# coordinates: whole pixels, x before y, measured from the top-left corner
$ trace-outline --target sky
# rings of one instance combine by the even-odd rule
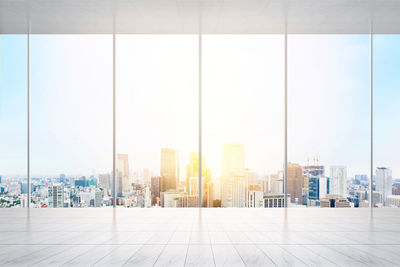
[[[108,35],[32,35],[31,42],[31,164],[33,176],[66,174],[77,175],[109,172],[112,168],[112,37]],[[303,165],[317,157],[322,165],[347,165],[349,177],[359,173],[369,173],[370,134],[369,129],[370,104],[369,78],[369,35],[289,35],[288,44],[288,160]],[[277,173],[283,166],[284,144],[284,36],[277,35],[203,35],[202,58],[202,128],[203,154],[214,178],[220,176],[222,156],[222,145],[228,143],[241,143],[245,145],[245,166],[261,174]],[[118,35],[116,53],[117,153],[128,153],[132,170],[151,169],[153,176],[159,173],[161,148],[166,146],[179,150],[181,177],[185,176],[185,166],[189,160],[189,153],[198,151],[198,37],[194,35]],[[27,82],[26,35],[0,35],[0,175],[26,175],[26,88]],[[374,37],[374,165],[392,167],[394,177],[400,177],[400,165],[398,159],[400,126],[396,121],[400,112],[399,104],[400,37],[382,35]]]

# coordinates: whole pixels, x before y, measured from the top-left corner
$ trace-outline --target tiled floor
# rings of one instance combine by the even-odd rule
[[[400,266],[400,209],[375,209],[372,215],[369,209],[257,209],[105,209],[33,209],[29,211],[21,209],[0,209],[0,266],[178,266],[365,266]]]

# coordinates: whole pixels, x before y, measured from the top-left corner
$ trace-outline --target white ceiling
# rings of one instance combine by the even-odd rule
[[[172,34],[192,34],[201,32],[207,34],[269,34],[285,32],[285,19],[287,15],[287,27],[288,33],[336,34],[369,34],[372,20],[374,33],[400,33],[400,0],[246,0],[0,0],[0,33],[27,33],[29,17],[31,22],[31,32],[43,34],[86,33],[113,33],[113,19],[115,18],[115,33]]]

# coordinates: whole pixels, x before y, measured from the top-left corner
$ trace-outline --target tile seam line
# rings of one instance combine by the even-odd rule
[[[157,257],[157,258],[153,265],[152,266],[154,267],[158,261],[160,257],[165,250],[173,236],[175,232],[174,230],[171,235],[168,239],[168,240],[164,245],[163,243],[164,247],[163,248]]]
[[[330,262],[335,265],[337,266],[341,266],[333,262],[326,257],[321,254],[318,254],[309,248],[308,245],[303,245],[304,248],[308,250],[312,253],[317,255],[323,258],[329,262]],[[319,246],[327,246],[325,245],[316,245]]]
[[[352,254],[347,255],[345,254],[341,251],[334,248],[332,247],[338,247],[334,245],[324,245],[324,247],[331,248],[336,252],[352,260],[360,263],[365,264],[364,262],[363,262],[359,259],[358,259],[354,257],[350,255]],[[385,260],[379,257],[378,258],[389,263],[392,263],[390,262]],[[340,246],[345,247],[350,245],[337,245]],[[366,254],[368,253],[362,252]]]
[[[144,242],[143,244],[138,244],[138,246],[141,246],[129,257],[128,258],[123,264],[120,265],[122,266],[126,266],[127,263],[137,254],[138,254],[138,252],[145,246]]]
[[[281,247],[281,249],[282,249],[291,255],[299,260],[307,266],[310,266],[307,263],[302,260],[292,253],[286,249],[285,250],[284,244],[278,244],[277,246]],[[325,259],[329,262],[335,265],[336,265],[336,264],[325,258],[323,259]],[[311,252],[311,253],[317,256],[321,256],[317,254],[312,251]],[[295,246],[301,246],[302,248],[302,244],[297,244],[299,245],[292,245]]]
[[[231,238],[227,232],[225,231],[224,231],[226,235],[230,241],[231,246],[232,245],[236,252],[238,254],[245,266],[247,266],[247,264],[244,260],[242,256],[239,252],[236,246],[235,247],[235,243],[233,243]],[[273,261],[272,263],[276,265]]]

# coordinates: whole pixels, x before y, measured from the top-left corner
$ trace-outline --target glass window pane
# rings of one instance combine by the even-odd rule
[[[288,183],[288,192],[298,192],[302,187],[302,197],[294,204],[311,206],[332,207],[350,206],[355,207],[368,207],[368,181],[370,166],[370,103],[369,74],[369,36],[365,35],[289,35],[288,94],[288,148],[289,162],[288,181],[293,180],[298,182]]]
[[[374,127],[374,165],[375,183],[373,197],[375,207],[400,207],[400,188],[399,184],[400,170],[399,159],[400,144],[398,137],[400,133],[400,127],[396,121],[400,114],[400,109],[399,105],[400,95],[399,87],[400,83],[400,51],[399,47],[400,43],[400,35],[375,35],[374,38]]]
[[[98,207],[110,205],[110,182],[112,167],[112,38],[108,35],[33,35],[31,42],[32,95],[31,148],[32,183],[34,207]]]
[[[153,206],[174,207],[198,206],[198,195],[189,195],[185,185],[187,171],[198,150],[198,40],[196,35],[118,35],[117,40],[117,176],[117,205],[127,207],[149,207]]]
[[[27,39],[26,35],[0,35],[0,141],[0,207],[27,207],[27,105]]]
[[[283,197],[284,129],[284,42],[283,35],[204,35],[203,40],[203,149],[205,175],[205,187],[209,182],[213,187],[213,207],[220,207],[283,207]]]

